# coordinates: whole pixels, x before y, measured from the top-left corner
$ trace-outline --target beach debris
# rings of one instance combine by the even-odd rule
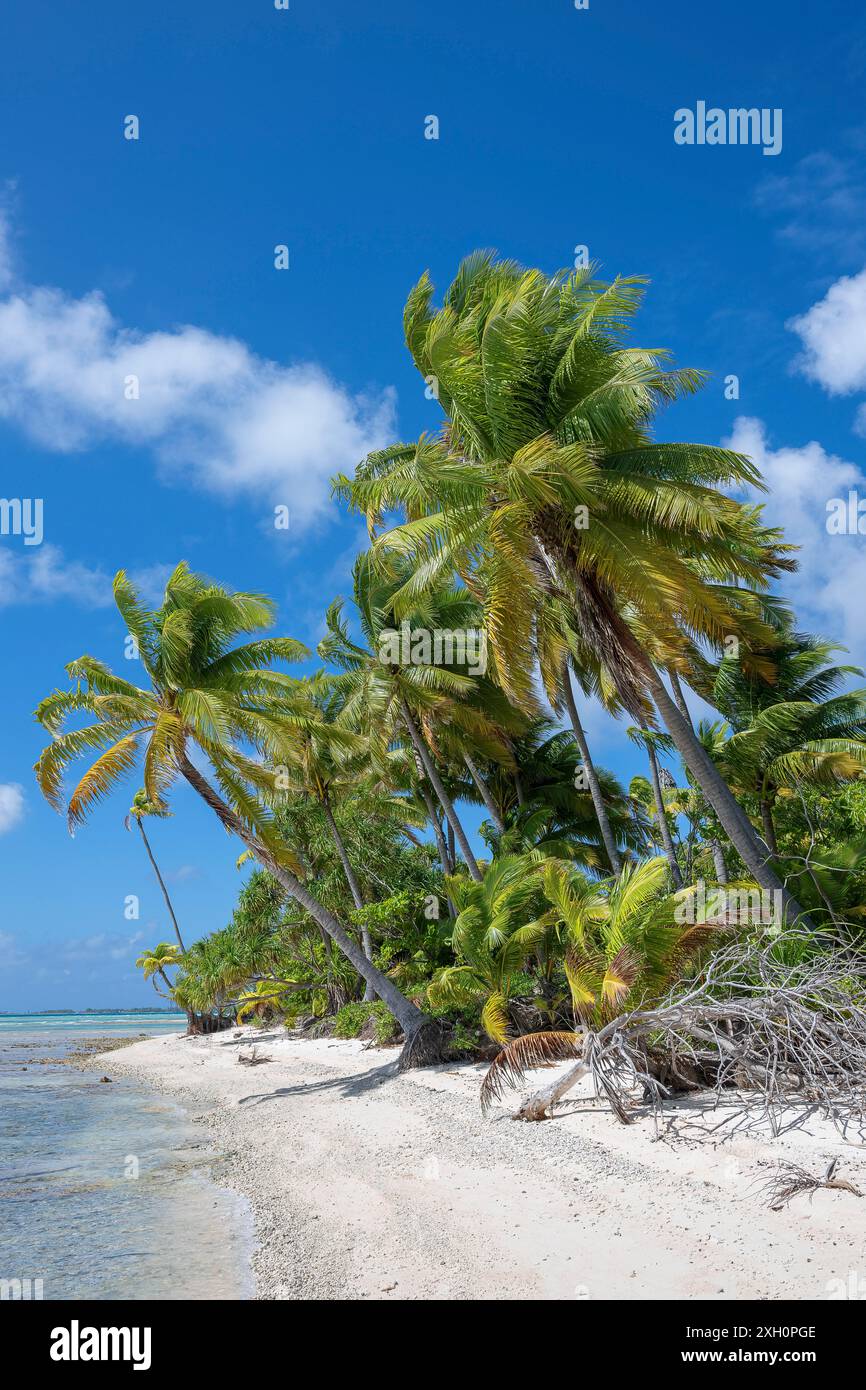
[[[857,1197],[862,1197],[864,1193],[848,1180],[835,1177],[839,1161],[838,1156],[831,1161],[822,1177],[816,1177],[800,1166],[790,1162],[783,1162],[779,1164],[777,1172],[761,1187],[771,1211],[780,1211],[799,1194],[808,1192],[811,1200],[816,1191],[823,1188],[846,1191]]]
[[[237,1060],[238,1064],[250,1066],[258,1065],[264,1063],[270,1062],[274,1059],[268,1055],[259,1055],[255,1046],[248,1055],[239,1051],[237,1055]]]
[[[485,1111],[533,1070],[571,1059],[573,1065],[524,1101],[514,1118],[542,1121],[577,1081],[589,1075],[597,1097],[606,1102],[623,1124],[631,1123],[640,1094],[659,1124],[663,1108],[675,1090],[700,1085],[701,1090],[730,1098],[731,1124],[767,1124],[774,1138],[812,1112],[823,1113],[843,1135],[847,1126],[866,1122],[866,1006],[850,984],[865,977],[864,955],[843,938],[826,937],[822,953],[803,950],[812,935],[798,926],[770,939],[737,941],[716,953],[697,978],[680,983],[657,1005],[620,1014],[592,1028],[579,1019],[575,1030],[526,1034],[507,1043],[493,1062],[482,1085],[481,1102]]]

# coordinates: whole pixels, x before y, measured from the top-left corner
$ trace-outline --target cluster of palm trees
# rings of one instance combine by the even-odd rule
[[[123,571],[114,580],[115,602],[140,654],[144,680],[135,685],[88,656],[66,667],[73,688],[48,695],[35,714],[52,737],[36,768],[41,789],[74,828],[134,767],[143,769],[137,816],[164,813],[172,783],[184,778],[262,869],[300,921],[343,955],[371,1001],[382,1000],[407,1036],[407,1065],[435,1054],[439,1031],[425,1012],[429,1004],[478,1000],[490,1036],[506,1037],[519,981],[531,961],[537,999],[550,998],[557,969],[600,1004],[625,987],[657,988],[688,956],[672,916],[674,900],[706,866],[720,884],[734,876],[777,894],[786,918],[810,924],[774,835],[774,805],[804,784],[859,779],[866,761],[864,692],[839,693],[852,668],[828,666],[833,647],[795,633],[789,612],[769,586],[795,563],[781,534],[726,491],[761,483],[752,462],[721,447],[656,441],[651,431],[658,408],[699,387],[701,374],[672,368],[663,352],[630,346],[626,337],[643,291],[636,278],[599,283],[591,269],[548,276],[480,252],[464,262],[438,309],[426,275],[409,295],[403,322],[409,351],[445,414],[439,431],[370,455],[334,492],[367,519],[371,545],[354,565],[352,605],[331,604],[317,674],[298,677],[281,668],[311,655],[294,639],[270,635],[275,606],[263,595],[231,591],[179,565],[169,578],[161,606],[148,610]],[[406,997],[394,969],[383,969],[365,912],[372,888],[363,882],[363,847],[347,844],[338,813],[347,804],[409,843],[434,841],[452,955],[425,996]],[[649,772],[626,791],[593,760],[577,705],[588,695],[628,720]],[[312,808],[329,837],[348,896],[348,913],[329,905],[298,832],[299,808]],[[230,985],[266,1001],[300,986],[269,954],[274,933],[265,931],[259,955],[241,952]],[[393,637],[402,632],[472,634],[483,639],[484,668],[413,642],[409,660]],[[466,801],[483,808],[487,854],[475,851],[460,811]],[[692,727],[684,686],[718,709],[721,720]],[[85,754],[96,757],[70,794],[64,789],[65,770]],[[661,760],[677,753],[686,772],[680,788]],[[821,875],[806,855],[807,880],[821,888]]]

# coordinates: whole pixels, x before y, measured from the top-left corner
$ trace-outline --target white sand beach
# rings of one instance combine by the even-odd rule
[[[259,1245],[253,1261],[258,1297],[266,1299],[823,1299],[866,1295],[866,1198],[830,1189],[796,1197],[784,1210],[770,1211],[759,1188],[785,1159],[819,1175],[838,1157],[838,1173],[866,1193],[866,1148],[852,1134],[845,1140],[817,1118],[775,1140],[763,1132],[730,1132],[731,1110],[686,1098],[671,1109],[658,1135],[651,1115],[639,1109],[632,1125],[622,1126],[598,1100],[579,1092],[542,1124],[513,1123],[519,1092],[483,1119],[477,1098],[484,1067],[464,1064],[399,1075],[394,1068],[397,1051],[370,1049],[360,1042],[305,1040],[249,1028],[207,1037],[159,1036],[93,1061],[106,1075],[134,1075],[190,1104],[228,1159],[227,1182],[251,1200]],[[253,1048],[272,1061],[249,1068],[236,1059]]]

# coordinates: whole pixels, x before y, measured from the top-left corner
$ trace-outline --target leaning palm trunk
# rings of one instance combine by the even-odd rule
[[[165,884],[149,843],[140,815],[136,815],[135,818],[149,859],[163,894],[180,950],[185,951],[184,946],[172,904]]]
[[[657,818],[663,846],[675,889],[680,890],[683,885],[682,876],[676,855],[662,792],[657,755],[651,742],[647,742],[646,747],[649,763]]]
[[[518,807],[523,808],[526,800],[525,791],[522,780],[519,763],[512,744],[509,739],[505,741],[511,753],[514,760],[514,769],[513,776],[515,792]]]
[[[587,591],[595,610],[592,619],[596,637],[602,636],[612,655],[621,656],[632,669],[632,677],[644,684],[654,701],[682,760],[710,804],[750,874],[761,888],[778,893],[784,917],[789,922],[799,920],[811,929],[813,925],[796,900],[771,867],[766,849],[747,815],[734,796],[691,726],[671,698],[657,669],[613,604],[595,587],[588,585]],[[539,554],[554,584],[559,582],[557,571],[540,535],[535,534]],[[615,662],[609,666],[611,675],[616,678]],[[631,708],[638,691],[631,689]]]
[[[454,863],[444,836],[437,812],[427,787],[422,782],[419,789],[427,813],[428,819],[432,827],[440,861],[444,874],[449,877],[454,874]],[[451,898],[446,898],[449,916],[452,920],[456,920],[456,909]]]
[[[336,944],[361,976],[372,985],[401,1027],[406,1039],[400,1061],[401,1069],[424,1065],[439,1058],[439,1030],[437,1025],[408,1000],[391,980],[374,966],[336,918],[305,888],[290,870],[278,863],[271,853],[261,845],[234,810],[223,800],[183,752],[178,759],[179,771],[215,813],[226,829],[238,836],[258,861]]]
[[[482,882],[482,877],[461,822],[447,793],[423,737],[417,726],[405,699],[401,697],[400,702],[401,712],[414,747],[420,758],[427,776],[438,798],[449,824],[452,828],[472,878],[477,882]]]
[[[356,910],[363,908],[364,904],[359,883],[329,803],[325,799],[322,804]],[[361,926],[362,948],[367,959],[372,961],[372,943],[369,930],[365,924]],[[375,999],[376,993],[369,981],[365,980],[364,1000],[369,1003]]]
[[[668,672],[674,699],[683,717],[690,726],[693,727],[692,722],[684,696],[679,678],[675,669],[670,668]]]
[[[505,826],[494,800],[486,783],[468,753],[463,751],[463,760],[491,818],[500,834],[504,833]]]
[[[617,876],[621,871],[621,861],[602,794],[600,783],[591,756],[574,698],[568,661],[563,662],[562,679],[563,696],[586,773],[593,805],[600,829],[605,850],[613,871]]]
[[[645,681],[682,760],[712,808],[749,873],[762,889],[778,893],[783,915],[788,922],[799,921],[810,929],[813,925],[799,904],[771,867],[767,850],[745,812],[739,804],[708,754],[670,696],[657,670],[624,622],[616,621],[616,629],[620,642]]]
[[[421,786],[421,793],[436,842],[439,856],[444,872],[450,876],[454,871],[454,865],[450,855],[447,843],[442,831],[442,827],[428,788]]]

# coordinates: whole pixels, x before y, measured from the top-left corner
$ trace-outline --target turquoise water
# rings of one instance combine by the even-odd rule
[[[37,1064],[35,1058],[60,1058],[88,1037],[151,1035],[180,1031],[186,1026],[183,1015],[62,1015],[0,1016],[0,1279],[41,1280],[44,1299],[233,1299],[253,1296],[249,1262],[252,1245],[251,1217],[244,1201],[220,1186],[220,1158],[208,1146],[191,1116],[174,1102],[116,1074],[111,1084],[100,1083],[100,1073],[59,1064]],[[110,1053],[105,1060],[105,1074],[112,1076]]]
[[[148,1036],[185,1030],[186,1022],[184,1013],[159,1011],[152,1013],[86,1013],[38,1014],[0,1014],[0,1032],[21,1033],[32,1035],[69,1033],[78,1038],[89,1036],[131,1036],[146,1032]]]

